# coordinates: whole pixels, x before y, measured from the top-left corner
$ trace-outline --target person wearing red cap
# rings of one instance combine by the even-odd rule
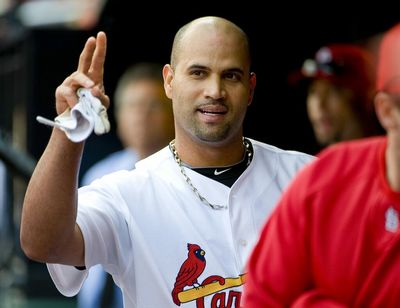
[[[307,114],[316,140],[321,148],[342,141],[355,139],[382,133],[373,111],[374,80],[375,78],[373,57],[370,52],[360,46],[353,44],[332,44],[320,48],[316,53],[314,58],[305,60],[301,70],[296,73],[298,79],[309,81],[307,89]]]
[[[386,32],[380,46],[374,104],[377,117],[386,132],[386,136],[377,136],[341,142],[324,149],[318,155],[318,159],[305,166],[290,184],[281,197],[271,217],[265,224],[247,263],[247,278],[242,299],[244,308],[263,307],[399,307],[400,299],[400,79],[400,24]]]

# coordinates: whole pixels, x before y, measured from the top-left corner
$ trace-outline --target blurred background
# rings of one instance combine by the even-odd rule
[[[257,84],[254,101],[249,109],[245,124],[245,135],[284,148],[314,153],[317,149],[305,110],[305,92],[288,84],[288,75],[301,66],[305,58],[312,57],[320,46],[334,42],[353,42],[363,45],[375,53],[382,33],[400,20],[396,6],[381,1],[372,7],[348,2],[292,3],[288,2],[265,4],[215,1],[209,4],[205,1],[182,4],[170,2],[161,4],[116,0],[28,0],[24,1],[0,0],[0,176],[5,175],[0,183],[0,308],[19,307],[75,307],[77,299],[64,297],[57,292],[49,277],[45,265],[27,260],[21,252],[19,245],[19,224],[22,201],[28,180],[35,165],[46,145],[51,129],[35,121],[37,114],[49,118],[55,118],[54,101],[55,89],[76,67],[82,47],[88,37],[102,30],[108,34],[108,47],[105,72],[105,85],[108,95],[112,98],[117,79],[128,66],[136,62],[153,61],[168,63],[173,38],[179,27],[197,17],[211,15],[226,17],[239,25],[249,35],[253,55],[253,69],[257,74]],[[115,126],[111,107],[109,116],[113,127],[111,133],[100,137],[93,135],[88,139],[82,164],[81,175],[96,162],[108,154],[121,148],[115,133]]]

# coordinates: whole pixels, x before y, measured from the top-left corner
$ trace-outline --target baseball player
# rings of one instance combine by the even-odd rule
[[[177,32],[173,44],[170,64],[163,67],[165,93],[172,99],[176,138],[166,147],[136,164],[133,171],[120,171],[107,175],[87,186],[77,189],[77,178],[84,142],[72,143],[60,129],[54,128],[48,145],[36,168],[27,189],[22,215],[21,244],[28,257],[41,262],[46,262],[53,281],[61,293],[73,297],[80,289],[90,267],[100,263],[122,290],[125,307],[239,307],[245,276],[245,262],[257,239],[260,228],[271,212],[282,191],[300,168],[312,160],[313,156],[293,151],[286,151],[243,136],[243,122],[247,108],[251,104],[256,83],[256,75],[250,71],[250,54],[247,36],[240,28],[228,20],[217,17],[202,17],[184,26]],[[58,115],[77,103],[76,90],[85,86],[108,107],[109,101],[103,86],[103,67],[106,50],[106,34],[100,31],[96,38],[89,38],[81,54],[77,71],[66,78],[56,91],[56,107]]]

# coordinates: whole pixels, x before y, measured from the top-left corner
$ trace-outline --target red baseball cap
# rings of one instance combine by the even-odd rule
[[[297,72],[297,77],[291,76],[292,81],[308,79],[309,80],[321,78],[328,80],[335,84],[352,89],[358,94],[373,92],[375,84],[375,74],[373,56],[370,52],[360,46],[353,44],[333,44],[322,47],[317,51],[314,58],[305,60],[300,71]]]
[[[383,37],[380,46],[378,59],[377,74],[376,87],[378,91],[383,91],[394,94],[400,94],[400,24],[397,24],[386,32]]]

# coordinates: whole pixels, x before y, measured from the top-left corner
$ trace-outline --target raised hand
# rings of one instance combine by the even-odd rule
[[[103,32],[99,32],[96,37],[89,37],[80,55],[77,71],[68,76],[61,85],[57,87],[55,95],[56,99],[56,105],[57,115],[63,112],[68,108],[72,108],[78,101],[77,90],[82,87],[86,88],[90,88],[93,95],[99,98],[103,105],[108,109],[109,103],[109,97],[104,92],[103,75],[104,77],[104,65],[106,53],[107,41],[106,34]]]

